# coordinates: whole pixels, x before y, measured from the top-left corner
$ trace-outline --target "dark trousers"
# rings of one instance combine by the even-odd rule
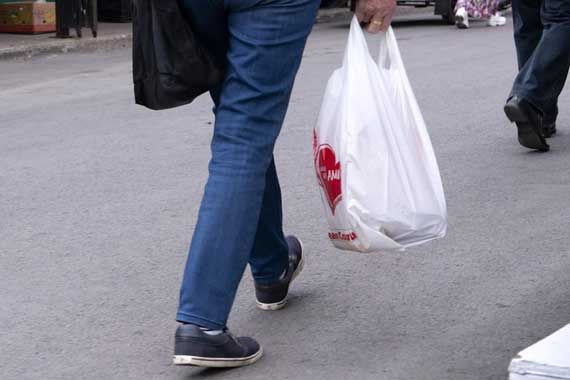
[[[515,45],[516,44],[519,72],[515,80],[512,91],[512,95],[517,95],[524,98],[535,106],[543,113],[545,124],[555,123],[558,112],[558,98],[564,86],[570,65],[570,0],[512,0]]]

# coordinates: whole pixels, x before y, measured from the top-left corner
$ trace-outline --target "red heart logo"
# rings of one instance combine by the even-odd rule
[[[334,216],[336,207],[342,198],[341,177],[341,166],[340,162],[337,162],[336,155],[333,148],[327,144],[323,144],[318,147],[315,156],[315,166],[320,186],[324,189],[330,207]]]

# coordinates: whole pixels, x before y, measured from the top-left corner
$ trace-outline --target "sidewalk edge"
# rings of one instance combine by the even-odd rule
[[[63,53],[101,49],[115,48],[123,46],[129,46],[132,40],[132,33],[107,36],[100,36],[96,38],[83,38],[85,39],[73,38],[50,41],[44,41],[37,43],[20,47],[12,47],[0,49],[0,61],[5,60],[23,58],[27,59],[38,56],[43,55]]]

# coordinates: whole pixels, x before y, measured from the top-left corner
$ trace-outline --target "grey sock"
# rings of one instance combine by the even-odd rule
[[[219,335],[223,333],[223,330],[214,330],[202,327],[200,327],[201,330],[208,335],[214,336]]]

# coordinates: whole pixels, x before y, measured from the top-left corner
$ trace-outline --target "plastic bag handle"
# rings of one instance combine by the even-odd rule
[[[386,32],[382,34],[380,44],[378,63],[380,68],[389,69],[393,68],[396,69],[402,69],[403,65],[401,57],[395,36],[391,25]]]
[[[351,63],[359,63],[369,60],[374,61],[371,55],[361,26],[356,16],[354,16],[351,22],[347,45],[343,61],[343,66],[346,67],[352,66]]]
[[[350,31],[348,39],[347,48],[344,55],[343,64],[346,68],[351,62],[361,62],[364,60],[371,60],[377,63],[380,68],[388,69],[392,68],[397,69],[403,68],[403,64],[401,58],[394,33],[391,26],[386,32],[381,33],[379,56],[376,62],[372,57],[361,26],[356,16],[354,16],[351,22]]]

